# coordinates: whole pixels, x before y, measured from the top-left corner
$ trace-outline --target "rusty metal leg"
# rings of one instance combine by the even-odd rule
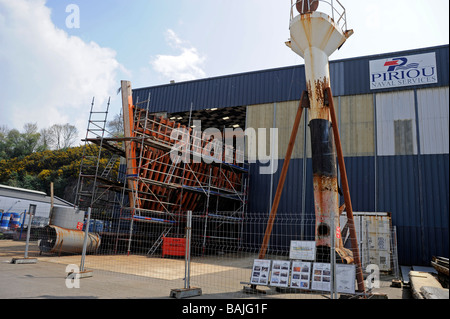
[[[327,87],[324,91],[326,97],[325,100],[328,100],[328,104],[332,121],[332,125],[334,136],[340,172],[342,187],[347,215],[348,223],[350,232],[351,242],[354,261],[356,265],[356,272],[358,287],[358,291],[365,292],[365,288],[358,246],[354,222],[352,206],[348,183],[345,165],[337,121],[331,88]]]
[[[263,259],[265,256],[270,238],[273,226],[276,216],[286,177],[295,142],[303,111],[303,107],[308,104],[308,94],[305,90],[302,95],[298,108],[288,147],[280,178],[277,189],[272,206],[263,241],[259,254],[259,259]]]

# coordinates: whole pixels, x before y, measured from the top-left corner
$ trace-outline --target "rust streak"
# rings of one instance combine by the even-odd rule
[[[324,102],[324,91],[329,85],[329,80],[324,76],[322,80],[318,79],[314,81],[314,87],[312,87],[310,82],[307,83],[308,92],[310,96],[311,100],[311,119],[319,119],[330,120],[330,116],[329,109],[323,106]]]

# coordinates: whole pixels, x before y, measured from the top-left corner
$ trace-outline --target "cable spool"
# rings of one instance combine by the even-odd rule
[[[296,2],[296,7],[297,11],[301,14],[305,14],[307,13],[316,11],[319,5],[319,1],[317,0],[306,0],[308,1],[302,0],[300,0]]]

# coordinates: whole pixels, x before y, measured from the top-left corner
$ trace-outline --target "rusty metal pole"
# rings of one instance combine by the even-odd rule
[[[325,99],[328,103],[332,122],[332,126],[335,143],[342,186],[342,191],[343,193],[347,216],[347,222],[349,226],[350,236],[353,256],[356,267],[356,273],[359,292],[365,292],[365,288],[362,269],[356,232],[353,215],[352,205],[347,176],[343,154],[340,137],[338,125],[331,88],[324,89]]]
[[[298,108],[296,116],[290,138],[282,170],[273,203],[266,229],[265,234],[262,245],[260,249],[259,255],[259,259],[263,259],[267,251],[268,246],[273,226],[277,213],[278,208],[282,193],[293,150],[301,119],[304,105],[308,102],[307,92],[303,92]]]

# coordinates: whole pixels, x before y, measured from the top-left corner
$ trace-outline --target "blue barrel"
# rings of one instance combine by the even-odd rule
[[[11,213],[3,213],[3,215],[0,224],[0,230],[8,230],[9,225],[11,217]]]
[[[91,232],[95,232],[95,220],[91,219],[90,218],[89,226],[89,230],[90,234]]]
[[[20,214],[18,213],[11,213],[10,223],[9,226],[11,230],[18,230],[16,229],[20,228],[21,223],[20,220]]]
[[[90,220],[89,231],[90,232],[94,232],[92,233],[99,232],[103,232],[104,226],[103,221],[101,220]]]
[[[104,221],[104,232],[110,232],[111,230],[111,221]]]
[[[104,224],[103,220],[96,220],[96,232],[103,232],[104,230]]]

